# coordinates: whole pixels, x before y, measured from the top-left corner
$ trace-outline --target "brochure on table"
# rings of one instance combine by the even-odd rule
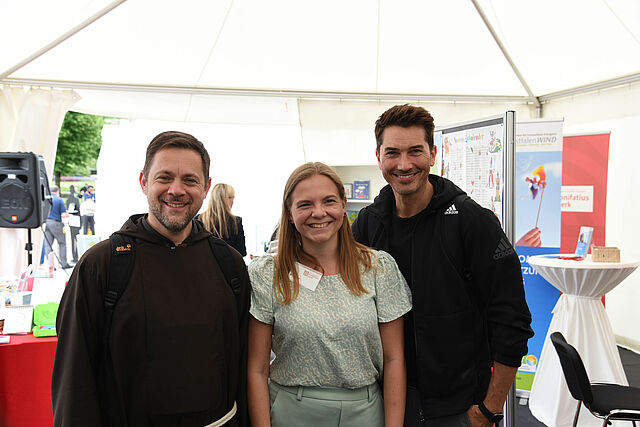
[[[4,320],[3,334],[25,334],[31,332],[33,315],[33,306],[12,306],[8,307],[5,307],[3,311],[5,319]]]
[[[583,226],[580,228],[578,240],[576,247],[574,255],[583,259],[585,259],[589,251],[593,233],[593,227]]]

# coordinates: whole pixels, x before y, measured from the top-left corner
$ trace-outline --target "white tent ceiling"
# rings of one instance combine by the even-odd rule
[[[640,2],[633,0],[385,0],[327,0],[320,2],[293,0],[187,0],[178,2],[166,0],[67,0],[59,3],[46,0],[1,1],[0,6],[0,83],[74,88],[82,97],[73,110],[132,117],[146,117],[193,121],[232,121],[233,112],[211,106],[211,95],[227,95],[218,99],[218,105],[247,105],[247,95],[260,97],[250,99],[257,117],[263,115],[266,122],[290,123],[287,106],[297,98],[408,100],[498,100],[535,103],[580,87],[592,88],[640,80]]]

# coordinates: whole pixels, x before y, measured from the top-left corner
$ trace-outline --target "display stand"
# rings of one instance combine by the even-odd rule
[[[32,265],[32,255],[33,245],[32,240],[31,229],[27,229],[27,242],[25,245],[25,249],[27,252],[27,266]]]

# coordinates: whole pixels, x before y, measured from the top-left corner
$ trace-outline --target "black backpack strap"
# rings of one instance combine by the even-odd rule
[[[241,294],[240,281],[240,276],[237,269],[231,252],[231,248],[227,243],[211,234],[208,239],[211,249],[223,273],[225,279],[236,297]]]
[[[133,269],[135,258],[135,240],[131,237],[119,234],[113,233],[109,238],[111,246],[111,256],[110,260],[108,282],[104,297],[104,301],[105,319],[102,340],[103,352],[102,350],[103,360],[106,360],[110,332],[114,309],[119,299],[124,292],[128,283]]]

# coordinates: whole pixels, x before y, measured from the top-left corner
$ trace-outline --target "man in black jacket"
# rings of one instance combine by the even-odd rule
[[[490,210],[482,208],[449,180],[428,173],[434,164],[436,151],[433,141],[433,117],[423,108],[404,105],[391,108],[377,119],[375,131],[377,145],[376,154],[381,171],[389,185],[383,188],[372,204],[361,211],[352,228],[357,242],[392,253],[412,290],[414,309],[405,316],[405,354],[407,365],[407,405],[405,415],[405,426],[486,426],[501,420],[501,411],[521,360],[527,351],[527,340],[534,334],[530,328],[531,316],[525,300],[519,259],[502,230],[496,217]]]

